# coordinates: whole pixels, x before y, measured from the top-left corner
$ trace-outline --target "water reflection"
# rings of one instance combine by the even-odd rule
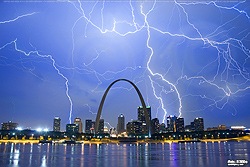
[[[146,143],[124,144],[81,144],[71,145],[49,144],[22,144],[6,143],[8,144],[0,143],[0,162],[1,166],[13,166],[26,167],[41,166],[39,167],[56,166],[64,167],[73,166],[141,166],[145,167],[150,166],[191,166],[195,167],[202,166],[227,166],[227,160],[245,160],[250,161],[249,155],[250,149],[250,142],[214,142],[216,143],[209,142],[205,143],[199,142],[201,143]]]

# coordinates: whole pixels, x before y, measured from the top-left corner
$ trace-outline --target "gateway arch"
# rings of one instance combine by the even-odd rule
[[[99,133],[98,132],[99,123],[102,110],[104,103],[104,102],[109,91],[113,85],[117,82],[124,81],[129,83],[133,86],[137,93],[141,102],[141,104],[143,108],[143,110],[145,114],[146,125],[148,130],[149,136],[150,138],[151,136],[151,124],[148,111],[146,108],[146,106],[145,102],[141,93],[137,87],[132,81],[125,79],[119,79],[117,80],[116,80],[109,85],[104,94],[102,98],[101,102],[99,106],[98,111],[96,118],[95,127],[95,134]]]

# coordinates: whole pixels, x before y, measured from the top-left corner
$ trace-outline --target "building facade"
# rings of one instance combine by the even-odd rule
[[[104,119],[100,119],[98,129],[98,133],[104,133]]]
[[[53,123],[53,131],[58,132],[60,132],[60,128],[61,120],[59,117],[55,117]]]
[[[159,119],[157,118],[155,118],[151,120],[151,129],[152,129],[151,133],[154,134],[159,133],[160,132],[160,128]]]
[[[161,123],[159,129],[159,133],[166,133],[166,127],[165,123]]]
[[[167,131],[170,132],[176,132],[176,123],[177,117],[172,115],[169,115],[167,118]]]
[[[146,124],[146,119],[145,114],[143,110],[143,107],[141,106],[139,107],[138,108],[138,121],[141,121],[142,125],[141,131],[143,131],[140,133],[144,134],[148,134],[148,130],[149,131]],[[151,121],[151,108],[152,107],[148,106],[146,108],[148,112],[149,117],[149,121]]]
[[[77,124],[67,124],[66,127],[66,132],[69,133],[79,133],[79,128]]]
[[[194,121],[194,131],[204,131],[204,123],[203,118],[199,117],[200,118],[195,118]]]
[[[92,120],[85,120],[85,133],[91,134],[89,133],[91,133],[91,128],[94,128],[92,127],[93,123],[92,125]]]
[[[137,120],[133,120],[133,121],[127,123],[126,128],[128,136],[129,135],[133,134],[134,135],[138,135],[142,134],[142,122]]]
[[[0,124],[2,125],[2,128],[0,129],[5,130],[15,130],[17,128],[18,124],[19,123],[15,123],[11,121],[9,121],[5,123]]]
[[[78,125],[78,132],[81,133],[83,132],[83,127],[82,123],[81,118],[77,117],[74,119],[74,124]]]
[[[184,122],[184,118],[180,118],[182,117],[178,118],[177,119],[175,125],[176,123],[176,132],[184,132],[185,130]]]
[[[125,118],[123,114],[120,114],[118,117],[117,129],[117,133],[120,134],[124,132],[125,132]]]

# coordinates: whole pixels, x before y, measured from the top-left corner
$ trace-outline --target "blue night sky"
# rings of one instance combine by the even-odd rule
[[[124,78],[133,81],[141,91],[147,104],[151,106],[152,118],[158,117],[160,122],[164,122],[167,115],[174,115],[184,117],[186,126],[196,117],[204,117],[205,127],[216,126],[220,124],[230,125],[241,125],[249,127],[250,89],[250,1],[222,1],[218,2],[200,1],[79,1],[16,1],[12,2],[7,0],[0,2],[0,100],[0,122],[15,121],[23,128],[30,127],[34,129],[39,127],[52,129],[53,118],[58,115],[62,120],[62,129],[76,117],[95,120],[96,115],[103,93],[110,83],[117,79]],[[118,114],[123,113],[126,118],[126,122],[137,118],[137,108],[140,104],[137,94],[130,84],[123,82],[118,82],[111,89],[106,99],[102,114],[102,118],[112,126],[116,127]]]

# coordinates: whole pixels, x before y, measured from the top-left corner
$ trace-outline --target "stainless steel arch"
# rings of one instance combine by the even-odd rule
[[[97,134],[99,125],[99,122],[102,110],[104,103],[104,102],[109,91],[112,86],[117,82],[121,81],[125,81],[129,83],[133,86],[137,93],[140,99],[143,109],[143,110],[145,114],[146,124],[149,134],[149,138],[151,135],[151,124],[148,111],[146,108],[146,105],[142,95],[138,88],[132,81],[125,79],[119,79],[117,80],[116,80],[109,85],[104,94],[102,98],[101,102],[99,106],[98,112],[96,117],[95,128],[95,134]]]

